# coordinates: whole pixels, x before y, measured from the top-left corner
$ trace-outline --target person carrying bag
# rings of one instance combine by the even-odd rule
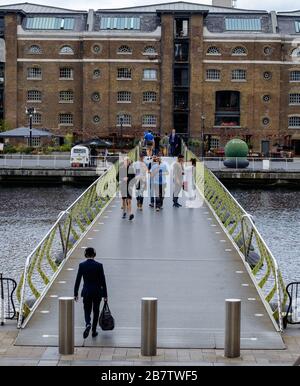
[[[104,301],[103,309],[102,310],[99,319],[99,325],[101,328],[101,329],[105,331],[114,329],[114,319],[112,315],[111,314],[107,301]]]

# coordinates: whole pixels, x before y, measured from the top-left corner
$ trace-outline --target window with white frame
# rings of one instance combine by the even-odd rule
[[[117,94],[117,102],[120,103],[124,102],[129,103],[131,102],[131,92],[129,91],[119,91]]]
[[[221,71],[217,69],[207,69],[206,72],[206,80],[219,81],[221,78]]]
[[[206,54],[209,55],[213,56],[217,56],[221,55],[220,49],[219,48],[215,46],[210,46],[212,47],[209,47]]]
[[[211,138],[210,143],[210,149],[215,149],[219,148],[219,139],[217,138]]]
[[[152,102],[156,102],[157,100],[157,93],[153,91],[145,91],[147,92],[143,92],[143,102],[147,102],[151,103]]]
[[[155,69],[144,69],[143,72],[143,80],[157,80],[157,70]]]
[[[127,114],[118,114],[117,117],[117,125],[119,125],[120,126],[122,122],[122,126],[131,126],[131,115]]]
[[[157,121],[157,117],[154,115],[144,115],[142,118],[142,125],[145,126],[156,126]]]
[[[73,114],[67,113],[62,113],[60,114],[59,115],[59,124],[62,125],[73,125]]]
[[[300,116],[293,116],[289,117],[289,119],[288,124],[289,128],[300,128]]]
[[[63,55],[73,55],[74,53],[73,49],[68,45],[66,45],[62,47],[61,48],[59,52],[59,53]]]
[[[42,115],[39,113],[33,113],[32,116],[32,124],[36,125],[37,124],[41,124],[42,120]],[[30,120],[29,115],[28,117],[28,126],[30,122]]]
[[[41,138],[39,137],[33,136],[31,139],[31,143],[32,147],[39,147],[41,144]],[[30,138],[27,138],[27,145],[30,146]]]
[[[300,21],[295,21],[295,27],[296,33],[300,33]]]
[[[300,47],[296,47],[298,48],[293,49],[291,53],[291,56],[294,58],[300,58]]]
[[[40,46],[36,45],[33,45],[29,47],[28,52],[30,54],[41,54],[42,52],[42,50]]]
[[[242,69],[236,69],[232,70],[232,78],[230,78],[234,81],[246,80],[246,70]]]
[[[42,72],[41,68],[37,67],[31,67],[27,69],[27,79],[42,79]]]
[[[144,49],[143,53],[146,55],[156,55],[157,53],[157,52],[154,46],[146,46]]]
[[[130,68],[118,68],[117,71],[117,78],[120,79],[131,79],[132,73]]]
[[[60,68],[59,74],[59,78],[62,79],[73,79],[73,69],[68,67],[64,67]]]
[[[246,48],[245,48],[241,46],[237,46],[232,49],[232,55],[235,56],[243,56],[247,55],[247,51]]]
[[[290,74],[290,81],[293,82],[300,82],[300,70],[294,70],[296,71],[291,71]]]
[[[107,17],[101,17],[100,24],[100,29],[104,29],[129,30],[139,30],[140,28],[141,22],[139,17],[113,17],[109,16]]]
[[[119,47],[117,51],[118,54],[132,54],[132,50],[129,46],[125,45],[123,45]]]
[[[62,103],[73,103],[74,101],[74,92],[71,90],[64,90],[59,92],[59,102]]]
[[[42,96],[42,95],[41,91],[37,90],[28,90],[27,93],[27,102],[41,102]]]
[[[292,105],[300,105],[300,93],[293,93],[289,94],[289,104]]]

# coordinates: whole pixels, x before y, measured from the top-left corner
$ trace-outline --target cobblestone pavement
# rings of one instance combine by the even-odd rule
[[[284,341],[287,347],[287,350],[241,350],[241,358],[229,359],[224,357],[223,350],[207,349],[158,349],[155,357],[142,357],[139,349],[127,348],[115,348],[83,347],[75,348],[75,354],[66,356],[58,355],[58,347],[44,347],[14,346],[14,342],[18,332],[14,329],[6,327],[0,327],[0,366],[14,366],[18,365],[25,366],[126,366],[137,365],[158,366],[229,366],[280,366],[278,365],[288,366],[293,365],[300,355],[300,328],[295,329],[288,335],[284,333]]]

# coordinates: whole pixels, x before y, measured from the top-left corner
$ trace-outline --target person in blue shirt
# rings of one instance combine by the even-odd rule
[[[167,185],[166,181],[166,177],[169,173],[168,169],[166,164],[162,162],[160,157],[157,157],[155,162],[153,164],[150,171],[151,172],[151,176],[153,179],[155,198],[156,211],[161,211],[159,210],[163,208],[163,202],[165,194],[166,185]]]
[[[152,156],[152,153],[154,145],[154,137],[150,129],[145,133],[144,138],[145,144],[147,148],[147,156],[150,157]]]

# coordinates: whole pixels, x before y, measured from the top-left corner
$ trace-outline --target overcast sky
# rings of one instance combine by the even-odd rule
[[[169,1],[163,0],[87,0],[83,2],[82,0],[27,0],[27,2],[73,9],[83,10],[91,8],[98,9],[122,7],[142,5],[148,4],[165,3]],[[298,5],[296,0],[263,0],[265,1],[257,0],[237,0],[237,8],[274,10],[291,10],[300,9],[300,4]],[[21,3],[23,0],[0,0],[0,5],[17,3]],[[195,0],[191,0],[191,2],[203,4],[211,4],[211,0],[205,0],[199,1]],[[168,2],[173,2],[172,0]]]

